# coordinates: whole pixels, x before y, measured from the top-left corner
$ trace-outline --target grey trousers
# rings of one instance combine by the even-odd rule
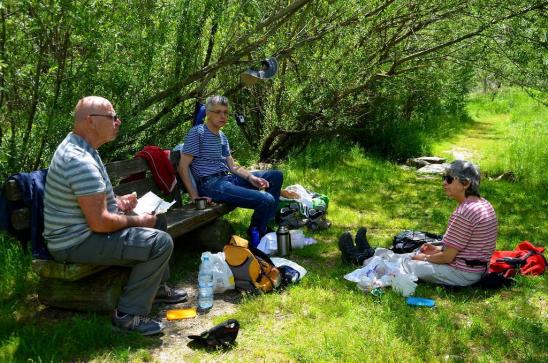
[[[157,229],[138,227],[133,227],[110,233],[94,233],[80,244],[65,250],[52,252],[52,256],[58,261],[64,262],[85,263],[114,266],[126,266],[131,267],[131,273],[118,304],[118,311],[135,315],[147,315],[150,311],[152,304],[161,282],[165,281],[169,276],[169,262],[173,249],[173,240],[169,234]]]
[[[437,264],[424,261],[409,260],[406,263],[409,269],[421,280],[427,282],[452,286],[468,286],[473,284],[481,279],[483,272],[467,272],[457,269],[445,264]]]

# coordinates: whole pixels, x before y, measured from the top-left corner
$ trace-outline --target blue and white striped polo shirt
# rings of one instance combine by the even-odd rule
[[[71,131],[55,151],[49,169],[45,187],[44,206],[44,237],[51,251],[66,249],[79,244],[92,234],[76,198],[76,197],[101,193],[105,193],[107,197],[107,210],[112,213],[117,213],[117,206],[111,183],[105,168],[97,151],[82,138]]]
[[[225,172],[229,171],[226,159],[231,155],[228,139],[221,130],[218,135],[210,131],[208,127],[204,124],[200,124],[190,129],[185,139],[182,152],[193,156],[194,158],[190,166],[192,173],[195,177],[199,178],[221,172]]]

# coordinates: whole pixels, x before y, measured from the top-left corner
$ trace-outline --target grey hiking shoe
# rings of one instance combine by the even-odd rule
[[[187,292],[183,290],[179,290],[169,287],[166,283],[162,283],[159,288],[154,300],[154,303],[161,303],[174,304],[188,301],[187,300]]]
[[[161,323],[149,318],[140,315],[122,314],[115,310],[112,317],[112,325],[116,328],[125,331],[134,331],[139,333],[145,336],[153,335],[161,333],[164,327]]]

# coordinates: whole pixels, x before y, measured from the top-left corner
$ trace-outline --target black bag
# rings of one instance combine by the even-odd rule
[[[228,348],[233,345],[237,337],[240,325],[238,321],[234,319],[230,319],[221,323],[208,330],[203,332],[199,335],[189,335],[188,337],[201,344],[208,347],[217,348]]]
[[[391,249],[394,253],[402,254],[412,252],[416,250],[425,243],[430,243],[436,245],[442,244],[441,243],[443,235],[439,235],[432,233],[420,231],[407,230],[400,233],[393,238],[393,245]]]

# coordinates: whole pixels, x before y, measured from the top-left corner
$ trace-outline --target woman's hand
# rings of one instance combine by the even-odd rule
[[[413,256],[412,255],[412,260],[423,261],[427,261],[427,257],[429,256],[423,253],[418,253]]]
[[[420,248],[420,252],[423,254],[427,255],[431,255],[442,251],[441,246],[435,246],[429,243],[424,243]]]

